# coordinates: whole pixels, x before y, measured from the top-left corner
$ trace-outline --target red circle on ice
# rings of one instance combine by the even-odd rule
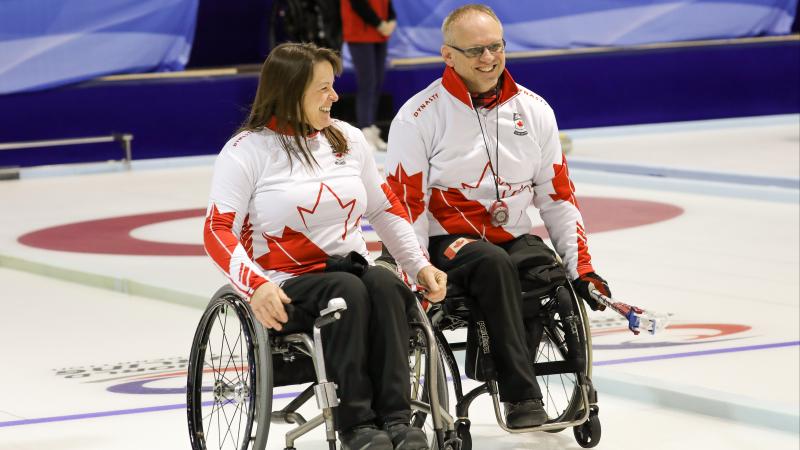
[[[132,236],[132,231],[138,228],[175,220],[203,217],[206,209],[187,209],[182,210],[123,216],[79,222],[52,227],[31,232],[18,238],[19,242],[28,246],[49,250],[82,253],[123,255],[192,256],[206,255],[202,245],[144,240]],[[671,219],[682,214],[684,209],[667,203],[638,200],[600,197],[584,197],[579,200],[588,235],[604,232],[651,224]],[[367,241],[368,251],[380,250],[380,242],[376,240]],[[532,231],[544,238],[547,234],[543,227],[537,227]],[[191,230],[200,236],[201,230]]]

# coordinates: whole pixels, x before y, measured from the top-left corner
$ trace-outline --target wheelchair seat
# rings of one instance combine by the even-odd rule
[[[444,300],[437,305],[431,305],[432,311],[442,310],[445,319],[449,321],[469,321],[470,317],[470,305],[473,301],[466,290],[458,284],[454,283],[448,283],[447,288],[447,295]],[[541,302],[544,297],[542,289],[537,289],[522,293],[523,307],[523,313],[524,317],[529,318],[535,317],[539,312],[541,306]]]

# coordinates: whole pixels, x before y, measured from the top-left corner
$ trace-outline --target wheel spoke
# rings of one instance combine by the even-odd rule
[[[242,416],[244,415],[240,412],[238,419],[236,437],[236,442],[239,443],[241,442],[241,428]]]
[[[222,411],[225,416],[225,421],[227,426],[227,430],[224,435],[222,439],[223,444],[227,439],[230,434],[230,437],[235,449],[238,444],[234,441],[231,427],[232,429],[233,419],[229,418],[223,407]],[[237,404],[231,416],[235,418],[235,416],[239,410],[240,406],[241,405]]]
[[[223,326],[222,339],[220,351],[220,358],[222,358],[222,348],[223,344],[227,348],[228,352],[228,356],[227,361],[225,364],[225,372],[229,368],[234,354],[233,350],[228,339],[228,336],[226,332],[227,320],[228,316],[226,313],[225,319],[225,323]],[[237,344],[240,340],[243,332],[243,328],[239,322],[239,331],[237,335],[236,341],[233,346],[235,348]],[[236,372],[237,377],[241,377],[238,371],[238,367],[234,363],[234,369]],[[220,361],[221,366],[223,361]]]

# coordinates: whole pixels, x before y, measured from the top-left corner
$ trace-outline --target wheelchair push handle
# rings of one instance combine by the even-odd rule
[[[343,311],[347,309],[346,301],[339,296],[328,301],[327,307],[320,312],[320,317],[315,320],[314,324],[315,328],[321,328],[340,319]]]
[[[590,289],[590,294],[593,300],[610,308],[626,318],[628,322],[628,327],[630,331],[637,335],[643,330],[652,335],[664,330],[668,324],[669,319],[666,314],[660,314],[648,311],[638,307],[614,300],[604,295],[599,291],[595,289]]]

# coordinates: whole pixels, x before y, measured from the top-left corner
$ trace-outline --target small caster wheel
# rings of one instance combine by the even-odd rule
[[[460,450],[462,449],[462,445],[461,441],[457,438],[453,439],[449,439],[445,441],[444,446],[442,450]]]
[[[458,419],[454,422],[456,435],[461,441],[461,450],[472,450],[472,442],[471,438],[470,427],[471,423],[469,419]]]
[[[573,428],[574,435],[579,445],[583,448],[593,448],[599,443],[602,433],[602,429],[598,414],[599,409],[594,404],[590,409],[590,413],[587,421],[580,425]]]

